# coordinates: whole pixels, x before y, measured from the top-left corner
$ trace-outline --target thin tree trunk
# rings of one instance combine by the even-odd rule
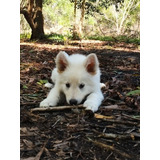
[[[127,6],[125,6],[125,12],[124,10],[123,14],[119,27],[119,35],[122,31],[122,29],[124,22],[128,15],[131,7],[132,5],[134,0],[133,1],[131,0],[130,0]],[[132,4],[131,5],[131,3],[132,3]]]
[[[83,0],[82,2],[81,15],[80,21],[79,30],[80,37],[84,36],[83,35],[83,24],[84,20],[85,8],[85,1],[87,0]]]
[[[77,15],[76,17],[77,11],[77,0],[75,0],[74,3],[74,19],[73,32],[73,39],[75,40],[79,40],[80,39],[79,34],[77,28]]]

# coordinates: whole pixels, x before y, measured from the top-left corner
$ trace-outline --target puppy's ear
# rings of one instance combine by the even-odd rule
[[[69,63],[68,61],[68,57],[69,57],[67,53],[63,51],[60,51],[57,56],[56,59],[56,63],[57,71],[60,73],[62,73],[67,67]]]
[[[89,54],[86,59],[85,64],[85,65],[87,72],[93,75],[95,75],[97,71],[99,64],[98,60],[96,55],[92,53],[93,54]]]

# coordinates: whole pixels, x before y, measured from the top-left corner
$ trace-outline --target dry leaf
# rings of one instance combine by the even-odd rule
[[[27,133],[27,128],[25,127],[21,127],[20,130],[21,132],[26,133]]]
[[[22,158],[19,160],[34,160],[36,158],[34,157],[30,157],[26,158]]]
[[[27,147],[32,148],[34,146],[32,142],[28,140],[24,139],[23,140],[23,141]]]
[[[94,116],[95,118],[102,119],[113,119],[115,117],[113,116],[106,116],[98,114],[95,113]]]
[[[120,107],[117,105],[108,105],[110,106],[106,106],[103,108],[112,109],[116,109]]]

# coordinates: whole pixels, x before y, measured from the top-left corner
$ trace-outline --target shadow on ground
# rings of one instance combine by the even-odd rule
[[[79,160],[83,159],[94,160],[92,159],[102,160],[106,159],[113,160],[117,159],[121,160],[128,159],[139,160],[140,145],[139,136],[140,132],[139,117],[140,108],[139,104],[140,98],[138,94],[127,96],[127,93],[139,89],[140,81],[140,64],[139,51],[135,46],[116,44],[112,45],[106,44],[100,45],[96,43],[78,44],[71,45],[53,44],[22,42],[20,47],[21,51],[21,115],[21,159],[40,157],[39,159],[53,160],[68,159]],[[105,98],[97,113],[91,116],[89,116],[81,109],[51,112],[31,112],[30,109],[39,106],[39,102],[46,97],[48,89],[44,88],[44,83],[50,79],[51,72],[55,65],[54,60],[59,51],[65,50],[69,54],[78,53],[86,55],[91,53],[95,53],[100,61],[101,74],[101,81],[106,84],[106,88],[102,90]]]

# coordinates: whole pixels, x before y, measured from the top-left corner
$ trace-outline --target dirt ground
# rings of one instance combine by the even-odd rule
[[[48,42],[26,42],[22,41],[20,46],[21,68],[21,88],[20,127],[20,156],[21,160],[87,160],[138,160],[140,156],[140,98],[139,94],[127,95],[131,91],[137,90],[140,85],[140,54],[137,46],[130,44],[105,42],[93,41],[75,41],[65,45]],[[78,53],[86,55],[94,52],[98,57],[102,74],[101,77],[101,82],[106,83],[106,88],[103,88],[104,100],[98,111],[94,114],[86,111],[83,109],[71,109],[52,111],[31,111],[31,109],[38,107],[40,102],[45,98],[49,90],[43,86],[45,82],[50,79],[51,72],[55,65],[54,59],[60,50],[65,50],[68,54]]]

